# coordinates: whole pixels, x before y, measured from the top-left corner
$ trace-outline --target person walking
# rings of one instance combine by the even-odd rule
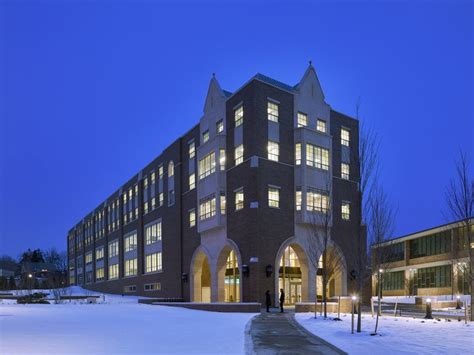
[[[267,290],[265,294],[266,310],[266,312],[270,312],[270,309],[269,309],[271,305],[271,295],[269,290]]]
[[[284,306],[285,298],[285,294],[283,289],[280,289],[280,295],[279,299],[280,305],[280,312],[283,313],[284,313]]]

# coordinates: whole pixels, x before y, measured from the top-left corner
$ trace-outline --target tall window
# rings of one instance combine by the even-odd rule
[[[238,108],[234,110],[235,127],[236,127],[240,126],[243,122],[243,117],[244,113],[243,106],[239,106]]]
[[[101,268],[97,268],[96,271],[96,281],[103,281],[105,277],[104,276],[104,269],[103,267]]]
[[[244,149],[243,144],[241,144],[236,147],[235,148],[234,156],[235,160],[235,164],[236,166],[242,163],[243,161],[243,157]]]
[[[324,213],[328,212],[329,202],[329,198],[327,193],[315,189],[309,188],[306,194],[306,207],[307,211],[312,211]]]
[[[269,187],[268,190],[268,206],[274,208],[279,208],[280,195],[279,191],[280,192],[279,188],[275,187]]]
[[[301,143],[296,143],[295,146],[295,164],[297,165],[301,165],[301,154],[302,156],[301,147]]]
[[[159,206],[162,206],[164,202],[164,194],[165,193],[161,192],[159,194]]]
[[[267,104],[267,114],[268,120],[275,122],[278,122],[279,112],[279,106],[275,103],[268,101]]]
[[[92,252],[88,252],[87,254],[86,252],[85,259],[85,263],[88,264],[92,263],[93,259],[93,257]]]
[[[244,193],[243,189],[241,189],[235,192],[235,210],[239,210],[244,208]]]
[[[296,208],[297,211],[300,211],[302,207],[302,194],[301,187],[297,187],[296,190],[295,198]]]
[[[145,244],[147,245],[158,242],[162,239],[162,223],[160,220],[159,222],[155,222],[150,224],[145,227]]]
[[[343,201],[341,207],[341,216],[343,220],[350,220],[350,203],[346,201]]]
[[[189,190],[191,190],[195,188],[196,187],[195,182],[195,173],[193,173],[189,175]]]
[[[137,258],[132,259],[126,260],[125,261],[125,276],[132,276],[137,275]]]
[[[199,179],[202,179],[210,175],[215,172],[216,161],[215,160],[215,153],[211,152],[200,160],[199,163]]]
[[[346,128],[341,128],[341,144],[345,146],[349,146],[350,142],[350,134],[349,130],[345,129]]]
[[[206,143],[209,139],[209,130],[207,130],[203,132],[203,143]]]
[[[326,133],[326,121],[319,119],[317,121],[317,131],[319,131],[325,133]]]
[[[111,258],[117,256],[118,256],[119,248],[119,246],[118,241],[113,241],[115,242],[110,242],[109,244],[108,257]]]
[[[146,255],[145,260],[145,272],[148,273],[160,271],[162,270],[162,253],[160,252],[156,252],[158,253],[154,253]]]
[[[125,252],[129,252],[134,250],[137,249],[137,235],[138,234],[134,233],[130,235],[125,237],[124,242],[124,248]]]
[[[194,227],[196,224],[196,213],[195,209],[191,209],[190,211],[189,209],[189,227]]]
[[[308,123],[307,116],[306,114],[299,112],[297,114],[297,127],[306,127]]]
[[[170,177],[174,176],[174,165],[173,161],[170,161],[168,165],[168,177]]]
[[[306,144],[306,165],[326,170],[330,169],[329,168],[329,151],[326,149],[310,144]]]
[[[169,190],[168,195],[168,206],[171,206],[175,204],[175,191],[173,190]]]
[[[341,163],[341,178],[344,179],[349,180],[350,174],[349,168],[349,164],[345,163]]]
[[[219,134],[223,132],[224,130],[224,123],[222,119],[220,120],[216,123],[216,130],[217,134]]]
[[[452,265],[442,265],[444,266],[439,266],[423,268],[417,269],[414,279],[414,284],[419,288],[426,288],[447,287],[451,287],[451,279]]]
[[[164,173],[164,169],[163,165],[160,165],[158,169],[158,171],[159,179],[163,179]],[[193,149],[193,153],[194,155],[194,151]]]
[[[226,213],[226,197],[225,193],[221,192],[220,197],[220,211],[221,215],[225,215]]]
[[[98,247],[100,248],[96,248],[96,253],[95,257],[96,261],[101,260],[104,258],[104,248],[102,247]]]
[[[195,154],[195,144],[194,140],[190,142],[188,148],[189,155],[189,159],[190,159],[194,158]]]
[[[113,265],[109,265],[109,273],[108,278],[109,280],[118,279],[119,275],[119,264],[111,264]]]
[[[267,145],[268,154],[268,158],[269,160],[278,161],[279,159],[279,145],[277,142],[269,141],[268,142],[268,147]]]
[[[216,215],[216,199],[214,195],[211,196],[201,200],[199,208],[200,220],[204,220],[212,217]]]
[[[225,171],[226,159],[226,153],[225,149],[220,149],[219,154],[219,161],[220,169],[221,171]]]

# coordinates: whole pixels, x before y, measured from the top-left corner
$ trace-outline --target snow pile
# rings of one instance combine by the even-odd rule
[[[105,295],[106,303],[89,304],[66,300],[63,304],[37,305],[0,304],[0,354],[134,354],[179,353],[184,354],[199,353],[244,354],[245,326],[255,314],[243,313],[229,313],[209,312],[170,307],[137,304],[137,296]],[[73,294],[84,295],[85,290],[72,288]]]
[[[362,333],[351,334],[351,314],[341,315],[342,321],[338,322],[331,319],[336,315],[330,315],[330,319],[324,320],[321,316],[314,320],[314,313],[298,313],[295,317],[298,322],[308,330],[314,334],[333,344],[339,348],[351,354],[430,354],[465,354],[472,353],[474,346],[474,324],[454,321],[448,322],[444,320],[440,321],[408,318],[399,318],[384,316],[379,319],[379,335],[375,336],[369,335],[374,331],[375,319],[364,313],[362,321]],[[355,317],[355,328],[357,320]]]

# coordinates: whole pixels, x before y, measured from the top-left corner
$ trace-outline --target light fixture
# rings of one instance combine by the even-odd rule
[[[265,272],[266,272],[266,276],[269,277],[272,275],[273,271],[273,266],[270,264],[269,263],[266,267]]]
[[[431,298],[427,298],[426,301],[427,303],[431,303]]]

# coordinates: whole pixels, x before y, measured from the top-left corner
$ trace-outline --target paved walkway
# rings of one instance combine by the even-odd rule
[[[250,328],[250,335],[253,347],[253,354],[326,354],[330,355],[341,354],[346,354],[334,346],[315,336],[298,324],[294,318],[294,314],[291,310],[284,313],[275,313],[276,310],[268,314],[264,309],[261,314],[253,319]]]

